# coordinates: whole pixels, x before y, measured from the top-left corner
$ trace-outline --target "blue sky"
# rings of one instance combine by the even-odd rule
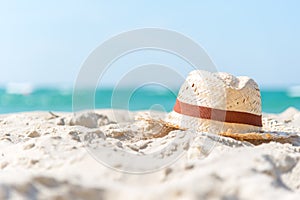
[[[214,61],[219,71],[224,71],[237,75],[247,75],[254,78],[262,87],[285,87],[300,84],[299,76],[300,72],[300,22],[299,1],[230,1],[226,0],[222,1],[148,1],[139,0],[133,1],[7,1],[0,1],[0,85],[10,82],[29,82],[41,85],[73,85],[82,64],[92,50],[104,41],[114,35],[128,30],[146,27],[156,27],[174,30],[189,36],[203,47]],[[174,59],[174,67],[182,67],[180,61],[176,64]],[[107,81],[117,79],[114,75],[110,75]]]

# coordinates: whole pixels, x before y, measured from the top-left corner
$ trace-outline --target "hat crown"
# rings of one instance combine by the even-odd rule
[[[200,70],[197,70],[190,72],[186,80],[181,87],[178,95],[177,99],[182,102],[194,105],[223,110],[230,111],[244,112],[253,114],[257,115],[261,115],[261,97],[259,88],[256,82],[252,79],[248,77],[244,76],[236,77],[228,73],[222,72],[214,72],[216,73]]]

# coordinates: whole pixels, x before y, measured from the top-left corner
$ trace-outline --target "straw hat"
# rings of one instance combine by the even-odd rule
[[[235,77],[229,73],[219,72],[214,73],[200,70],[195,70],[190,73],[183,84],[178,94],[174,109],[166,118],[166,122],[184,129],[194,129],[201,132],[215,132],[213,133],[230,132],[244,133],[256,131],[257,132],[261,130],[262,124],[261,98],[259,88],[257,84],[254,80],[244,76],[240,77]]]
[[[222,72],[211,72],[200,70],[196,70],[189,73],[189,74],[179,91],[173,111],[163,117],[154,115],[149,113],[142,113],[135,118],[151,122],[159,123],[163,127],[164,135],[170,130],[178,129],[185,130],[193,130],[200,132],[214,133],[222,136],[231,137],[235,139],[248,141],[255,144],[259,144],[264,142],[275,141],[284,143],[288,142],[300,144],[300,139],[299,135],[300,129],[284,125],[270,118],[262,116],[261,101],[261,97],[259,88],[256,82],[251,78],[244,76],[236,77],[230,74]]]

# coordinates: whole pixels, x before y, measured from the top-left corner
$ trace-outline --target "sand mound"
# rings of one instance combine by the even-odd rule
[[[67,113],[25,113],[0,116],[0,148],[1,152],[0,161],[0,199],[125,199],[160,199],[163,195],[164,199],[205,199],[209,198],[222,199],[298,199],[300,195],[300,147],[295,144],[271,142],[259,145],[254,145],[246,141],[241,141],[230,138],[207,133],[198,133],[167,128],[157,121],[138,120],[134,122],[132,116],[136,113],[130,113],[122,111],[100,110],[95,113],[85,112],[75,115]],[[287,123],[279,115],[273,116],[273,120],[281,121],[283,125],[297,124],[293,121],[298,119],[299,112],[294,112]],[[130,174],[119,171],[134,169],[142,173],[143,167],[147,171],[153,165],[159,163],[151,173]],[[144,165],[133,162],[135,158],[146,158]],[[112,149],[111,153],[102,151],[107,149]],[[140,166],[137,169],[131,166]],[[299,124],[294,129],[300,128]]]

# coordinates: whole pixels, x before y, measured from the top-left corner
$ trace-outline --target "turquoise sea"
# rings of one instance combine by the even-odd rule
[[[8,93],[4,88],[0,90],[0,114],[7,113],[30,111],[72,111],[72,89],[64,89],[44,88],[36,89],[29,94]],[[167,111],[171,111],[173,107],[177,95],[167,90],[143,89],[137,90],[132,94],[130,99],[121,98],[129,93],[125,89],[118,91],[113,91],[119,96],[118,100],[123,104],[127,102],[130,110],[135,110],[150,109],[153,105],[157,104],[164,108]],[[288,90],[262,90],[261,94],[262,96],[262,104],[263,112],[272,113],[279,113],[292,106],[300,110],[300,96],[290,96]],[[112,89],[98,89],[95,94],[95,108],[111,108]]]

